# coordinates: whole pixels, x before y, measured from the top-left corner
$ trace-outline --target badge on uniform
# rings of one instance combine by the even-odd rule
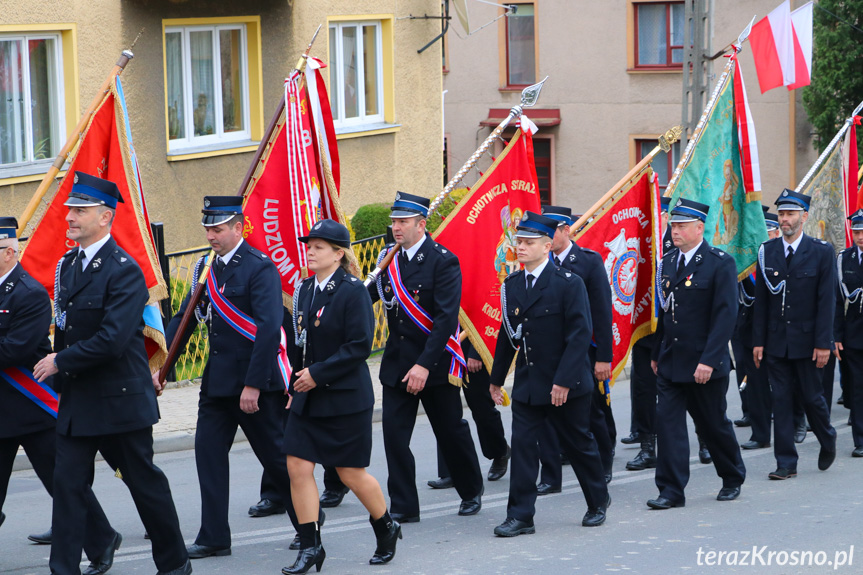
[[[93,260],[92,265],[93,269],[97,269],[101,264],[101,258],[95,258],[97,259]]]
[[[690,287],[692,285],[691,278],[692,278],[694,274],[690,274],[690,275],[686,277],[685,285],[686,287]]]
[[[123,257],[121,257],[120,260],[121,263],[125,262],[126,260],[127,262],[127,258]]]
[[[424,255],[423,253],[419,253],[416,257],[418,262],[422,262],[424,259]]]
[[[412,295],[412,299],[414,299],[414,301],[418,303],[420,299],[419,292],[418,290],[415,290]]]
[[[702,257],[701,254],[696,254],[695,259],[696,263],[701,261]]]
[[[666,286],[664,287],[669,288],[670,286],[670,280],[668,281],[666,281]]]
[[[518,316],[520,311],[518,307],[516,307],[514,311],[514,315],[517,316]]]
[[[8,292],[12,290],[14,286],[14,282],[11,282],[11,281],[6,284],[5,291]]]
[[[335,281],[333,280],[331,280],[327,283],[326,288],[328,291],[332,291],[335,287]]]

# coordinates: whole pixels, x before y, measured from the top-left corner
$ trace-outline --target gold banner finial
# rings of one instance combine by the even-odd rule
[[[659,137],[658,144],[662,150],[666,153],[670,151],[672,145],[679,140],[683,132],[682,126],[678,125],[668,130],[666,133]]]

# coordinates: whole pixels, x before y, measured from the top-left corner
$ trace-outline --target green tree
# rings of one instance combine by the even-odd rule
[[[802,96],[804,107],[815,130],[815,145],[819,152],[823,151],[846,119],[863,98],[863,18],[863,0],[819,0],[814,7],[813,54],[813,65],[811,85],[805,88]],[[858,149],[863,155],[863,132],[858,137]]]

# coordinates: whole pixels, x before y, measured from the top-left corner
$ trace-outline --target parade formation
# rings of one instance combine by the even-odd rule
[[[292,575],[325,568],[328,538],[325,512],[352,491],[367,511],[375,546],[355,552],[373,566],[398,563],[397,548],[423,529],[407,532],[403,525],[423,522],[416,461],[436,458],[438,474],[428,485],[457,494],[459,518],[483,513],[484,482],[509,479],[507,504],[489,538],[537,534],[537,497],[561,492],[565,467],[572,467],[584,501],[581,527],[602,527],[615,512],[609,492],[620,426],[612,413],[612,385],[627,366],[631,375],[632,423],[622,442],[640,446],[626,470],[655,469],[655,491],[644,492],[644,506],[657,511],[684,507],[691,473],[687,413],[695,424],[701,462],[715,467],[719,503],[743,498],[748,473],[740,450],[773,449],[776,469],[760,479],[785,480],[829,469],[838,456],[863,457],[863,353],[863,191],[854,180],[834,215],[845,221],[846,236],[833,245],[806,227],[820,190],[808,188],[772,190],[774,211],[762,199],[754,130],[737,59],[742,35],[663,194],[649,162],[681,135],[676,128],[587,212],[575,215],[570,206],[542,205],[537,190],[530,108],[536,103],[543,83],[526,88],[519,103],[438,197],[396,192],[389,214],[392,239],[379,254],[374,270],[361,270],[338,198],[337,149],[319,92],[308,92],[320,73],[306,53],[287,83],[284,99],[238,195],[201,195],[201,226],[211,251],[197,261],[177,314],[163,325],[154,305],[165,296],[165,280],[157,263],[117,70],[92,121],[127,134],[112,168],[95,169],[104,155],[86,130],[75,159],[36,224],[0,213],[0,510],[5,499],[14,457],[21,446],[54,504],[50,530],[29,539],[51,546],[47,568],[54,575],[80,575],[82,552],[89,562],[82,575],[101,575],[111,570],[124,536],[112,526],[92,488],[97,452],[125,483],[146,530],[158,575],[188,575],[196,564],[232,554],[229,453],[240,428],[264,471],[261,502],[248,512],[256,517],[285,513],[295,534],[282,573]],[[168,476],[154,464],[153,435],[166,376],[198,326],[205,328],[209,351],[200,383],[194,451],[201,505],[200,526],[192,544],[186,546]],[[426,228],[435,210],[510,122],[517,133],[433,234]],[[851,450],[839,443],[830,416],[837,361],[853,439]],[[370,474],[376,385],[381,385],[381,423],[387,478]],[[383,307],[387,332],[377,383],[368,368],[375,332],[375,306]],[[438,448],[421,454],[410,446],[421,404]],[[745,398],[744,417],[732,423],[726,411],[732,377]],[[797,446],[809,427],[821,445],[816,464],[798,457]],[[476,424],[480,454],[491,463],[486,478],[462,404],[462,392]],[[300,172],[276,186],[280,155]],[[263,235],[280,228],[285,256]],[[734,427],[751,427],[751,439],[739,445]],[[316,464],[326,469],[323,494],[315,481]],[[511,408],[512,426],[507,434],[499,410]],[[317,145],[298,145],[308,131]],[[28,222],[33,232],[19,240]]]

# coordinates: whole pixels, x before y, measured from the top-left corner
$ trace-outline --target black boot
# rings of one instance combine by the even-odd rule
[[[298,529],[301,543],[301,548],[293,565],[282,569],[283,575],[292,575],[305,574],[310,570],[312,566],[316,566],[316,571],[320,572],[326,553],[321,543],[319,526],[317,522],[300,524]]]
[[[641,442],[641,450],[634,459],[626,463],[626,470],[641,470],[656,467],[655,441],[654,436],[648,435],[649,440]]]
[[[370,517],[369,520],[373,528],[377,542],[376,550],[373,556],[368,562],[372,565],[381,565],[390,562],[395,556],[397,540],[402,538],[401,525],[392,519],[388,511],[385,511],[384,515],[375,520]]]

